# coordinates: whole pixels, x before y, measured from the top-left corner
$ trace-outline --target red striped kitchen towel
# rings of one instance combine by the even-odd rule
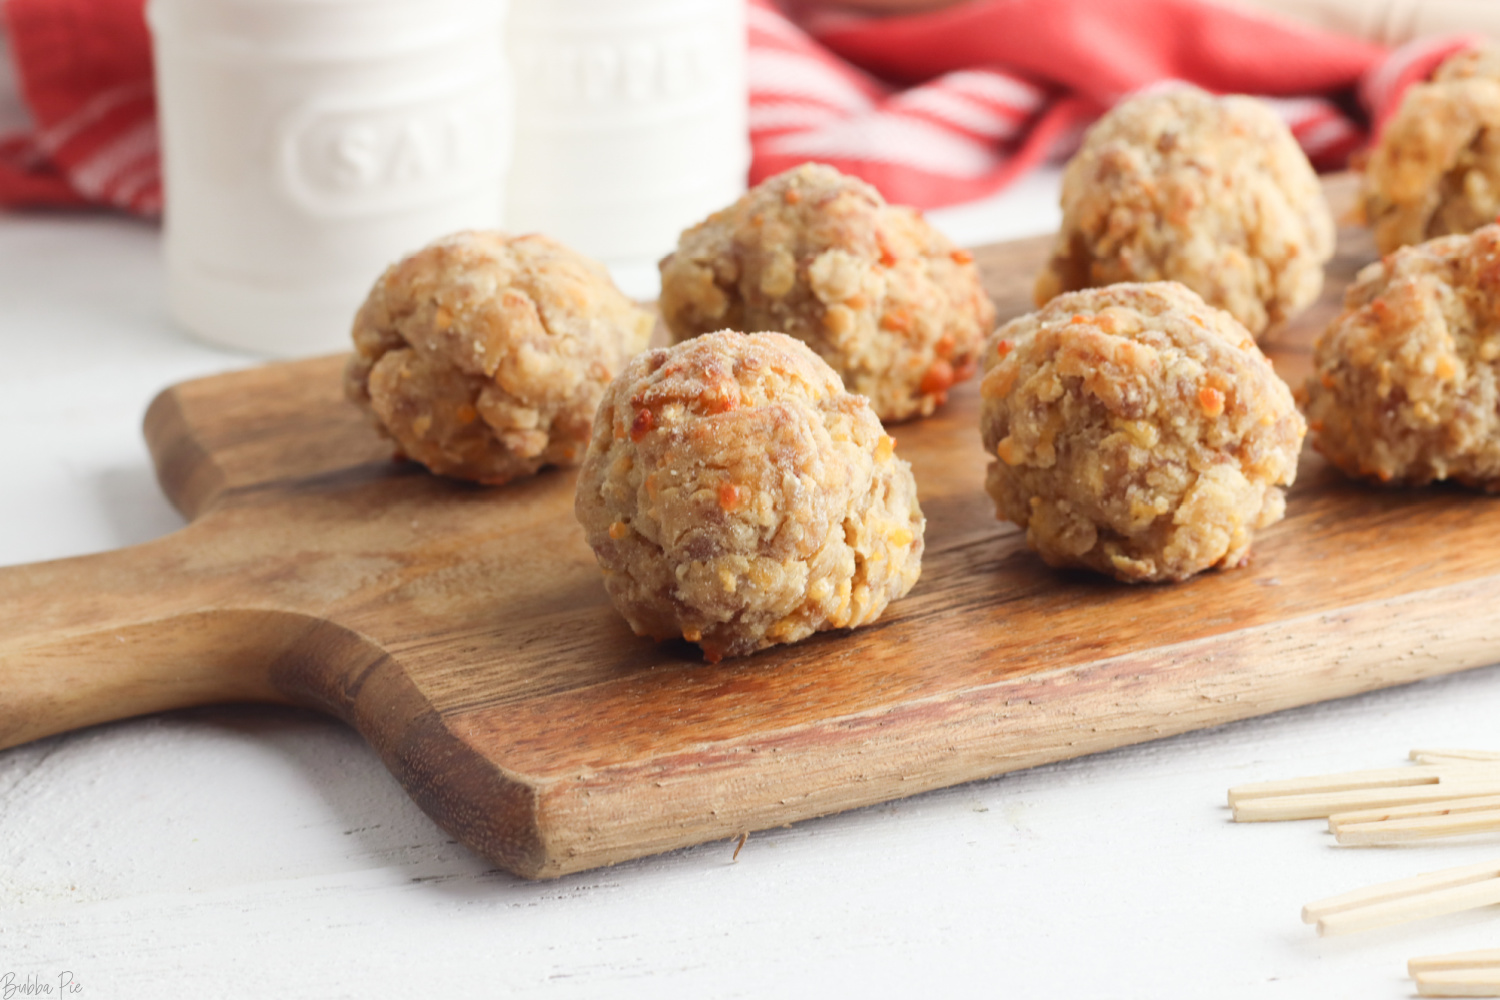
[[[1185,80],[1219,92],[1255,93],[1271,98],[1318,167],[1335,168],[1367,137],[1357,107],[1379,122],[1405,89],[1466,41],[1448,38],[1421,41],[1393,52],[1360,41],[1198,0],[975,0],[932,13],[883,18],[826,12],[790,18],[770,0],[749,0],[752,181],[809,159],[826,162],[875,182],[891,200],[926,207],[965,201],[994,192],[1030,167],[1075,145],[1081,128],[1122,96],[1163,81]],[[0,0],[0,21],[34,129],[0,138],[0,206],[101,204],[149,216],[160,212],[161,198],[149,40],[142,16],[143,0]]]
[[[0,137],[0,205],[104,205],[151,216],[161,211],[161,192],[149,37],[143,16],[143,0],[0,0],[4,37],[0,44],[8,43],[20,90],[35,127],[30,132]]]
[[[890,200],[929,208],[989,195],[1041,161],[1072,150],[1086,125],[1125,95],[1170,81],[1187,81],[1219,93],[1252,93],[1269,99],[1319,169],[1338,169],[1368,137],[1364,120],[1383,121],[1409,84],[1426,77],[1443,58],[1477,40],[1451,37],[1421,39],[1394,51],[1265,15],[1198,0],[977,0],[934,12],[895,17],[826,12],[790,19],[770,0],[749,0],[752,182],[807,160],[826,162],[874,182]]]

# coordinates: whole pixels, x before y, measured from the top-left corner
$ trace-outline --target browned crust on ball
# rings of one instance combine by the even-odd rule
[[[1305,426],[1288,390],[1242,325],[1179,284],[1122,284],[1060,296],[1039,311],[1002,326],[986,349],[981,418],[983,444],[993,457],[986,485],[1000,516],[1026,528],[1028,542],[1050,565],[1092,568],[1126,582],[1181,580],[1207,568],[1240,566],[1248,556],[1254,532],[1282,518],[1285,487],[1292,483]]]
[[[1468,235],[1447,236],[1403,249],[1365,268],[1346,292],[1344,311],[1324,330],[1314,345],[1314,370],[1305,387],[1305,407],[1316,448],[1347,475],[1385,483],[1414,486],[1449,479],[1492,492],[1500,491],[1500,278],[1500,226],[1490,225]]]
[[[1062,193],[1063,222],[1049,263],[1038,278],[1034,295],[1038,306],[1064,292],[1122,282],[1178,281],[1235,317],[1257,337],[1313,303],[1321,291],[1324,265],[1334,250],[1334,223],[1316,175],[1289,130],[1263,102],[1249,97],[1213,97],[1192,87],[1125,100],[1094,125],[1064,173]]]
[[[637,356],[609,388],[599,408],[577,488],[575,511],[598,560],[612,600],[637,634],[662,639],[680,636],[700,644],[708,660],[749,653],[825,630],[866,625],[911,588],[920,573],[924,525],[909,464],[894,455],[894,445],[864,398],[847,392],[836,374],[804,345],[781,334],[722,331]]]
[[[387,269],[374,286],[353,323],[354,354],[345,370],[345,394],[369,413],[383,434],[395,441],[401,453],[439,474],[493,484],[534,473],[543,466],[574,464],[582,458],[598,399],[627,358],[645,348],[654,320],[617,290],[602,266],[543,236],[463,231],[438,240]]]
[[[1366,163],[1363,180],[1366,216],[1382,254],[1441,235],[1468,233],[1493,221],[1500,210],[1500,54],[1492,49],[1473,49],[1453,55],[1439,68],[1432,81],[1410,87]]]
[[[780,331],[804,341],[841,375],[849,390],[869,397],[881,420],[899,420],[931,414],[954,384],[972,375],[981,343],[993,328],[995,313],[971,258],[909,208],[888,205],[873,187],[826,166],[807,164],[768,179],[731,206],[684,232],[677,250],[662,261],[661,312],[676,341],[723,328]]]

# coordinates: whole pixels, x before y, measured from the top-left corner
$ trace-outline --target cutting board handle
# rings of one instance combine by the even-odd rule
[[[0,568],[0,749],[72,729],[157,711],[225,701],[288,701],[271,683],[272,667],[314,623],[306,617],[232,602],[243,610],[221,610],[225,588],[234,584],[195,560],[196,524],[170,536],[122,550],[34,564]]]

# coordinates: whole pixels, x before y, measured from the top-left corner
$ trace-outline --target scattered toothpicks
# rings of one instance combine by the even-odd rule
[[[1309,904],[1303,910],[1303,922],[1316,924],[1319,935],[1336,935],[1388,926],[1500,903],[1500,860],[1481,864],[1453,868],[1365,888]]]
[[[1329,828],[1339,844],[1353,846],[1389,846],[1420,840],[1500,831],[1500,795],[1442,800],[1418,805],[1336,814],[1329,817]]]
[[[1458,763],[1500,763],[1500,752],[1475,750],[1412,750],[1409,756],[1415,762],[1425,764]]]
[[[1500,796],[1500,761],[1450,757],[1439,758],[1426,751],[1414,751],[1412,756],[1440,763],[1419,763],[1413,766],[1342,773],[1243,785],[1230,789],[1227,797],[1236,821],[1247,822],[1326,818],[1336,821],[1348,813],[1420,805],[1430,806],[1468,798]]]
[[[747,831],[741,833],[731,859],[732,864],[737,862],[738,856],[748,840],[749,832]]]
[[[1470,750],[1412,750],[1409,766],[1241,785],[1229,790],[1228,800],[1238,823],[1327,817],[1329,830],[1341,845],[1385,846],[1444,837],[1500,832],[1500,752]],[[1342,934],[1500,904],[1500,865],[1500,861],[1449,869],[1361,889],[1307,905],[1302,920],[1316,925],[1320,935]],[[1500,949],[1412,959],[1408,967],[1421,996],[1500,996]]]
[[[1500,996],[1500,950],[1480,950],[1411,959],[1407,969],[1415,982],[1419,996],[1455,997]]]

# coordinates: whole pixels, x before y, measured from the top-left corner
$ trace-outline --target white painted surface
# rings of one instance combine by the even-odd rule
[[[205,709],[104,726],[0,753],[0,975],[52,984],[66,971],[85,987],[78,997],[727,997],[876,996],[1401,998],[1412,995],[1403,964],[1412,955],[1494,946],[1500,934],[1494,914],[1474,913],[1347,939],[1320,940],[1297,918],[1302,903],[1361,885],[1500,855],[1500,839],[1392,851],[1335,849],[1316,824],[1233,825],[1222,802],[1228,785],[1262,779],[1399,763],[1406,750],[1421,745],[1500,747],[1500,670],[1492,668],[934,793],[752,836],[735,864],[725,841],[543,884],[517,881],[456,846],[409,801],[353,731],[310,713],[264,708]],[[150,396],[169,382],[251,363],[186,340],[166,320],[157,232],[144,224],[108,217],[0,216],[0,415],[7,455],[0,481],[0,564],[58,557],[145,540],[181,524],[156,489],[137,425]],[[1046,227],[1057,183],[1053,173],[969,213],[932,213],[969,243]]]

